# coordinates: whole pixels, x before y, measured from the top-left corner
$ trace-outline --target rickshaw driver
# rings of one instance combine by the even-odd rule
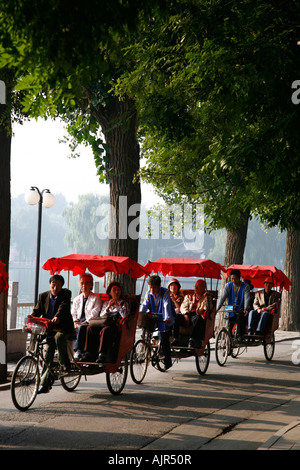
[[[274,285],[273,281],[271,277],[267,277],[264,281],[264,289],[260,290],[256,292],[253,304],[253,310],[251,310],[249,314],[248,329],[248,334],[252,335],[254,331],[254,325],[258,320],[258,324],[254,335],[264,335],[267,325],[268,321],[271,316],[271,312],[274,308],[276,310],[279,306],[281,297],[280,293],[271,289]]]
[[[51,365],[57,347],[59,361],[63,370],[68,371],[70,367],[70,362],[68,354],[67,341],[74,330],[73,319],[71,313],[71,291],[63,287],[64,283],[64,279],[61,275],[55,274],[49,279],[50,290],[40,294],[36,305],[33,310],[32,315],[38,317],[42,317],[50,319],[54,330],[49,333],[47,337],[47,344],[45,350],[45,362]],[[37,393],[48,393],[51,387],[50,380],[50,374],[46,365],[44,365],[41,377],[41,387]]]
[[[250,301],[250,286],[241,280],[241,272],[237,269],[232,269],[230,273],[230,277],[231,281],[226,284],[225,286],[218,304],[217,310],[218,312],[227,298],[227,305],[232,305],[235,317],[237,324],[237,335],[239,340],[242,340],[244,335],[246,324],[246,317],[248,313],[248,308]]]
[[[158,313],[163,314],[163,321],[158,321],[158,328],[161,334],[161,339],[162,349],[164,356],[164,364],[167,371],[172,365],[170,343],[170,329],[174,323],[174,318],[171,300],[170,298],[169,289],[161,287],[161,278],[157,275],[151,275],[148,279],[148,283],[149,289],[146,294],[140,311],[145,313],[148,311],[154,313]]]

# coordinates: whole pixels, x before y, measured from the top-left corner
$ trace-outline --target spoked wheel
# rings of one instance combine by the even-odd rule
[[[151,358],[151,362],[152,366],[161,372],[165,372],[166,370],[165,362],[165,358],[161,351],[161,350],[160,346],[159,348],[155,348],[153,349],[153,353]],[[177,358],[172,357],[171,356],[172,367],[174,363],[176,359]]]
[[[138,384],[142,382],[145,377],[149,363],[151,355],[151,349],[148,343],[141,339],[136,342],[131,352],[130,359],[130,373],[133,381]]]
[[[231,353],[231,357],[236,358],[239,354],[240,350],[240,346],[235,346],[237,347],[233,347]]]
[[[70,392],[75,390],[79,383],[81,379],[81,374],[78,368],[75,366],[74,370],[72,367],[71,371],[66,374],[60,376],[60,380],[62,385],[65,390]]]
[[[161,372],[163,372],[165,371],[164,358],[162,355],[160,358],[160,354],[157,348],[154,348],[152,357],[151,358],[151,362],[152,366]]]
[[[128,361],[127,354],[121,361],[121,362],[117,371],[113,373],[106,373],[106,380],[109,391],[113,394],[120,394],[124,387],[126,383],[128,372]]]
[[[38,390],[40,381],[39,369],[37,360],[31,356],[24,356],[18,363],[13,373],[11,384],[11,392],[12,400],[16,408],[22,411],[27,410],[33,403],[37,395]]]
[[[230,353],[231,347],[231,340],[228,331],[224,328],[222,328],[219,332],[216,339],[215,349],[216,359],[217,363],[221,366],[224,366]]]
[[[196,367],[199,374],[204,375],[206,372],[208,368],[210,360],[210,344],[208,340],[203,353],[201,356],[195,356]]]
[[[263,345],[264,349],[264,353],[265,357],[268,361],[271,361],[273,357],[275,348],[275,337],[273,333],[270,344],[265,342],[265,340]]]

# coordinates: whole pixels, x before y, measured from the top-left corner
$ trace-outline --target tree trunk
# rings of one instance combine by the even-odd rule
[[[109,160],[107,167],[109,173],[110,191],[110,203],[112,211],[110,218],[108,255],[115,256],[128,256],[138,262],[139,222],[141,198],[140,181],[132,182],[139,169],[139,147],[137,137],[137,117],[134,102],[128,99],[120,100],[115,97],[111,105],[106,108],[97,109],[94,114],[103,131],[108,148],[107,153]],[[115,276],[110,275],[107,280],[118,278],[122,283],[124,290],[129,293],[135,293],[135,280],[125,275]]]
[[[300,331],[300,294],[299,290],[300,280],[300,231],[292,228],[287,229],[285,263],[284,272],[293,284],[290,288],[288,292],[284,289],[282,293],[281,316],[281,329],[287,331]]]
[[[241,214],[240,225],[234,230],[226,229],[227,235],[225,248],[224,263],[224,267],[227,268],[232,264],[243,264],[245,246],[246,244],[249,216],[249,212]],[[225,310],[221,309],[218,318],[217,325],[215,335],[217,332],[223,325],[224,315],[224,311]],[[227,281],[225,277],[222,277],[220,292],[222,292],[224,288]]]
[[[10,210],[11,206],[10,199],[10,159],[11,143],[10,124],[7,123],[9,119],[5,117],[3,123],[2,120],[6,111],[7,113],[6,105],[0,104],[0,260],[6,265],[6,269],[8,272],[10,239]],[[0,341],[3,341],[7,348],[7,293],[0,293]],[[3,364],[0,364],[0,383],[6,381],[7,371],[7,363]]]
[[[224,265],[226,268],[232,264],[243,264],[244,252],[246,243],[248,226],[249,214],[248,212],[242,214],[239,226],[234,230],[226,229],[227,233],[227,237],[226,242],[224,260]]]

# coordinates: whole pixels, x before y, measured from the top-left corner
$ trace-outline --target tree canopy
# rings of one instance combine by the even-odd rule
[[[134,96],[140,115],[141,132],[146,167],[140,174],[157,188],[158,192],[170,201],[186,198],[204,203],[207,219],[212,227],[231,227],[241,211],[257,215],[268,225],[285,229],[290,226],[299,227],[299,181],[300,117],[299,108],[292,103],[292,84],[300,71],[299,20],[300,7],[296,1],[280,2],[246,0],[242,2],[220,2],[216,1],[182,2],[182,12],[171,15],[168,21],[155,21],[145,26],[144,37],[129,50],[135,58],[135,68],[119,80],[120,90]]]
[[[160,0],[115,0],[109,1],[89,0],[83,3],[79,0],[58,2],[57,0],[13,0],[9,2],[2,2],[0,6],[0,74],[6,69],[13,70],[16,83],[13,91],[21,91],[22,112],[31,117],[55,118],[59,116],[67,122],[73,151],[78,143],[84,142],[92,147],[101,181],[107,176],[108,160],[104,152],[107,148],[103,139],[99,134],[99,125],[92,111],[100,107],[108,108],[114,99],[113,90],[118,76],[125,71],[130,63],[130,56],[123,50],[137,33],[140,22],[144,18],[156,11],[163,12],[165,8],[164,2]]]
[[[283,229],[289,226],[299,226],[299,110],[291,100],[292,84],[299,75],[299,5],[295,0],[282,2],[245,0],[241,2],[197,1],[168,2],[126,1],[99,2],[91,0],[83,5],[78,1],[72,2],[13,0],[0,5],[0,67],[10,67],[17,71],[17,89],[22,90],[24,110],[35,116],[64,116],[69,123],[69,131],[76,141],[85,141],[93,146],[97,168],[100,174],[107,176],[108,158],[103,152],[105,145],[98,133],[99,127],[92,110],[100,106],[104,109],[111,104],[116,83],[122,96],[131,96],[137,108],[144,155],[147,159],[147,165],[142,174],[170,201],[186,198],[204,203],[208,221],[215,228],[231,225],[240,212],[252,212],[270,225],[278,225]]]

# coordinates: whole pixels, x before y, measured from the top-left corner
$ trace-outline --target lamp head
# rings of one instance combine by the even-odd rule
[[[36,191],[34,187],[30,187],[32,188],[27,192],[25,196],[25,200],[29,205],[33,205],[37,204],[40,200],[40,194]]]
[[[53,194],[48,190],[45,190],[44,194],[43,195],[43,207],[47,208],[51,208],[55,203],[55,198]]]

